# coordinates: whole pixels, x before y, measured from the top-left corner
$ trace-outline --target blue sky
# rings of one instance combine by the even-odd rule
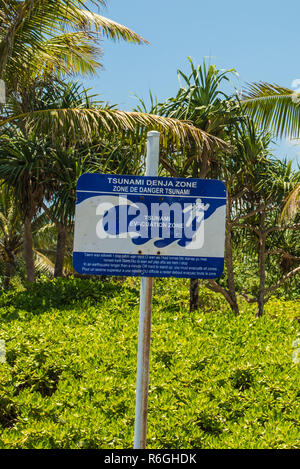
[[[187,57],[190,56],[195,64],[201,63],[204,57],[222,69],[236,69],[239,75],[234,81],[234,85],[239,89],[245,86],[247,82],[258,81],[265,81],[291,87],[293,81],[300,78],[299,29],[300,2],[295,0],[283,2],[278,0],[253,0],[249,3],[236,0],[215,0],[211,2],[203,2],[199,0],[154,0],[150,2],[143,0],[107,0],[107,6],[99,13],[129,27],[149,41],[150,45],[141,46],[103,40],[104,55],[102,59],[104,67],[94,79],[84,81],[85,86],[92,87],[102,100],[118,105],[119,109],[130,110],[138,104],[134,94],[147,100],[150,90],[157,95],[159,101],[174,95],[178,89],[177,69],[189,71]],[[288,156],[294,160],[298,158],[298,145],[283,142],[276,150],[276,154],[281,157]]]

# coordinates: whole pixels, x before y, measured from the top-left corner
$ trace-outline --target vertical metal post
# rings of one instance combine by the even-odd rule
[[[4,80],[0,79],[0,105],[5,105],[6,103],[6,88]]]
[[[141,277],[140,304],[139,323],[138,344],[137,367],[136,394],[135,419],[134,449],[146,449],[147,416],[148,406],[148,395],[150,356],[151,324],[152,304],[153,278],[149,278]],[[147,133],[146,176],[158,176],[159,147],[160,132],[152,131]]]

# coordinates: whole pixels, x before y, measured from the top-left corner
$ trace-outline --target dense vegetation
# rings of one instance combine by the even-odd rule
[[[159,130],[161,134],[159,175],[164,176],[222,179],[227,189],[225,255],[225,269],[221,278],[207,281],[160,279],[155,280],[149,407],[148,448],[299,448],[299,375],[300,171],[286,159],[274,157],[271,150],[273,137],[300,138],[300,94],[275,85],[251,84],[242,97],[235,89],[226,92],[234,70],[221,70],[205,61],[197,66],[189,59],[190,74],[177,71],[182,82],[175,96],[158,103],[150,93],[150,108],[140,99],[138,108],[127,113],[104,103],[73,78],[93,73],[100,67],[100,46],[103,36],[143,45],[148,42],[133,31],[88,9],[105,5],[104,0],[23,0],[0,0],[0,436],[0,448],[127,448],[132,446],[133,437],[139,280],[106,278],[94,279],[74,278],[72,255],[76,180],[84,172],[144,175],[145,138],[147,130]]]
[[[139,290],[136,279],[106,282],[78,279],[41,280],[26,290],[3,294],[0,300],[1,327],[0,338],[6,343],[6,363],[0,364],[0,447],[5,448],[131,448],[133,441]],[[294,301],[269,300],[264,318],[255,318],[253,309],[243,302],[240,317],[234,316],[225,302],[217,295],[200,288],[202,309],[189,313],[186,280],[155,280],[151,359],[148,430],[148,448],[299,448],[300,435],[299,422],[300,403],[299,388],[299,366],[293,354],[293,345],[299,333],[299,323],[292,318],[300,315],[300,304]]]
[[[293,110],[286,103],[278,109],[279,89],[270,101],[267,87],[259,102],[264,102],[268,119],[260,119],[265,110],[254,104],[257,89],[254,84],[242,102],[236,89],[224,94],[224,84],[228,85],[234,70],[220,70],[213,64],[195,65],[189,57],[190,74],[178,73],[183,82],[176,95],[161,103],[155,102],[152,95],[149,113],[142,99],[137,110],[123,112],[100,101],[86,89],[70,79],[76,75],[94,74],[99,66],[99,47],[102,36],[142,44],[148,42],[132,31],[88,9],[92,5],[86,0],[46,0],[42,3],[34,0],[19,2],[4,0],[0,6],[0,46],[1,84],[6,86],[6,105],[1,107],[0,132],[0,267],[3,289],[8,290],[13,272],[17,270],[21,279],[34,283],[42,266],[56,277],[72,272],[71,261],[76,181],[83,172],[99,172],[119,174],[143,174],[145,169],[143,156],[146,130],[155,129],[161,131],[160,175],[220,179],[226,184],[227,195],[225,257],[226,273],[222,280],[207,280],[206,287],[224,296],[235,315],[239,314],[238,294],[257,306],[257,316],[263,316],[265,304],[276,290],[299,274],[300,225],[297,211],[299,200],[300,172],[287,161],[274,158],[270,149],[273,135],[266,130],[274,115],[283,128],[291,130],[294,137],[296,127],[286,122],[297,118],[295,96],[288,96]],[[259,282],[242,284],[236,274],[236,254],[242,253],[253,266]],[[197,310],[199,305],[199,280],[194,278],[190,284],[190,310]],[[94,0],[93,6],[104,7],[104,0]]]

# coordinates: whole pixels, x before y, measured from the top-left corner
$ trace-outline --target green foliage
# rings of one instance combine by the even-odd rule
[[[18,292],[12,291],[0,297],[0,305],[5,308],[11,307],[15,310],[25,310],[29,313],[31,312],[37,314],[52,308],[60,308],[81,302],[81,304],[90,306],[92,302],[99,302],[105,293],[105,298],[108,298],[112,293],[116,291],[116,285],[109,283],[103,283],[99,281],[84,279],[79,280],[74,278],[56,278],[51,281],[45,276],[35,285],[28,284],[26,289]]]
[[[131,448],[133,443],[137,337],[139,301],[139,287],[137,279],[107,281],[71,278],[67,279],[42,280],[22,291],[3,293],[0,299],[0,316],[2,320],[0,339],[5,341],[6,362],[0,365],[0,448]],[[300,315],[299,303],[277,299],[270,300],[264,317],[257,319],[247,304],[241,305],[242,314],[237,318],[229,311],[226,302],[219,296],[200,288],[201,310],[189,314],[187,280],[156,279],[153,306],[148,428],[148,448],[299,448],[299,366],[292,358],[299,329],[298,321],[291,319]]]

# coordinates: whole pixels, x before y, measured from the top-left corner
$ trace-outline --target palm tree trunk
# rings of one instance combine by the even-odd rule
[[[265,221],[266,215],[265,211],[265,207],[263,204],[262,209],[260,216],[260,223],[259,246],[259,276],[260,280],[259,287],[259,292],[257,301],[258,305],[257,310],[257,317],[262,317],[263,313],[265,301],[265,280],[266,276],[265,271],[266,249],[266,236]]]
[[[209,170],[209,151],[207,147],[205,145],[201,154],[200,170],[198,172],[198,167],[197,170],[197,176],[193,176],[195,177],[198,177],[202,179],[206,178]]]
[[[64,259],[65,254],[66,236],[66,230],[65,226],[61,223],[57,223],[58,233],[56,249],[56,259],[54,273],[54,277],[62,277],[63,275]]]
[[[32,218],[28,215],[25,216],[24,225],[24,255],[26,267],[27,275],[27,279],[30,283],[34,283],[36,279],[33,250],[33,244],[31,224]]]

